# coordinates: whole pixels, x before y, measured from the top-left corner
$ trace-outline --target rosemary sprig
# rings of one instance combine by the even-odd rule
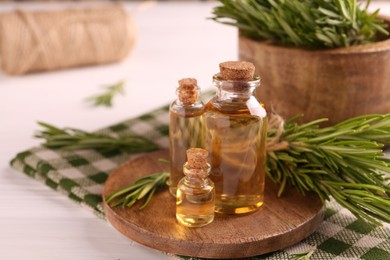
[[[308,250],[310,251],[298,253],[294,254],[292,254],[292,259],[295,260],[309,260],[311,256],[315,251],[316,250]]]
[[[287,141],[289,145],[287,149],[273,152],[268,150],[267,163],[267,172],[269,177],[280,185],[279,196],[287,185],[292,185],[301,192],[314,191],[324,202],[331,196],[341,205],[349,210],[359,218],[373,224],[379,224],[378,220],[390,223],[390,187],[388,183],[390,171],[390,160],[383,157],[382,147],[390,143],[390,114],[385,115],[368,115],[354,118],[331,127],[319,128],[319,123],[326,121],[323,119],[300,125],[296,123],[298,116],[286,122],[280,141]],[[270,128],[268,134],[269,139],[274,136],[278,129]]]
[[[389,184],[390,160],[383,157],[382,147],[390,144],[390,114],[384,115],[367,115],[356,117],[330,127],[320,128],[319,124],[327,119],[319,119],[302,125],[295,122],[301,117],[295,117],[285,122],[284,130],[278,141],[289,144],[281,150],[267,150],[267,174],[274,181],[280,184],[279,196],[283,193],[286,186],[291,185],[303,193],[310,191],[316,192],[323,202],[332,197],[342,206],[348,209],[359,218],[371,224],[380,224],[379,220],[390,223],[390,188]],[[39,124],[47,129],[36,136],[45,139],[44,145],[50,148],[73,149],[80,149],[89,148],[107,150],[117,150],[133,152],[142,152],[156,150],[157,146],[144,138],[136,136],[124,136],[116,138],[106,135],[89,133],[75,129],[60,129],[45,123]],[[138,199],[141,195],[151,197],[149,191],[153,191],[158,182],[160,188],[166,184],[167,173],[158,173],[148,182],[139,182],[128,187],[133,194],[125,204],[130,206],[134,204],[134,195]],[[279,129],[275,126],[268,129],[268,138],[274,139]],[[133,193],[137,190],[147,190],[142,193]],[[165,181],[153,182],[157,179]]]
[[[369,0],[364,7],[357,3],[357,0],[291,0],[287,1],[283,0],[218,0],[223,4],[214,8],[212,19],[220,23],[234,26],[239,28],[243,34],[251,38],[258,39],[267,39],[280,44],[297,46],[310,48],[343,47],[369,43],[375,41],[378,32],[383,34],[388,35],[384,21],[377,18],[378,10],[369,15],[368,8],[371,0]]]
[[[61,129],[52,125],[42,122],[37,123],[44,128],[34,136],[46,140],[42,145],[48,148],[53,149],[75,150],[90,149],[94,149],[102,151],[113,151],[118,150],[123,152],[132,153],[146,152],[150,151],[157,150],[158,146],[144,137],[135,135],[130,135],[115,137],[109,135],[85,132],[85,131],[73,128],[67,128]]]
[[[119,94],[124,94],[124,91],[125,81],[120,81],[112,85],[106,86],[104,87],[105,91],[104,93],[88,97],[86,100],[91,103],[95,106],[99,106],[112,107],[112,103],[113,97]]]
[[[145,198],[143,205],[139,208],[141,209],[145,208],[150,201],[154,194],[158,189],[163,187],[167,187],[167,181],[169,177],[169,173],[165,172],[161,172],[142,177],[138,179],[132,184],[129,186],[114,192],[105,198],[106,202],[112,207],[122,205],[122,207],[132,207],[136,202]]]

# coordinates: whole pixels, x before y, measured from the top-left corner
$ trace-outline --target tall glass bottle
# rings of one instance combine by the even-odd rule
[[[176,196],[177,183],[184,177],[183,170],[183,166],[186,161],[186,150],[190,148],[204,148],[205,133],[203,113],[204,111],[204,105],[200,100],[200,89],[197,85],[196,79],[190,78],[185,78],[180,80],[179,81],[179,86],[177,89],[177,94],[178,98],[170,105],[170,123],[169,127],[170,149],[170,193],[174,196]]]
[[[206,225],[212,222],[214,218],[214,209],[215,203],[214,186],[212,181],[208,177],[210,170],[210,166],[207,162],[208,154],[206,150],[199,148],[192,148],[187,151],[188,162],[184,164],[183,168],[185,176],[180,181],[177,188],[176,209],[176,217],[179,223],[188,227],[198,227]]]
[[[213,76],[213,84],[217,89],[216,95],[205,105],[206,141],[206,148],[210,154],[211,172],[210,177],[215,184],[216,200],[215,210],[219,213],[228,214],[238,214],[247,213],[255,210],[263,204],[266,153],[265,148],[267,133],[267,114],[262,104],[258,102],[253,93],[256,87],[260,85],[260,76],[254,76],[254,65],[248,62],[226,62],[220,64],[220,73]]]

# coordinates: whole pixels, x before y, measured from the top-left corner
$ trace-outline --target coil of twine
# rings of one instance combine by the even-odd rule
[[[135,39],[135,27],[131,18],[120,4],[107,7],[48,11],[24,11],[18,10],[0,15],[0,51],[1,67],[7,74],[16,75],[32,72],[56,70],[65,68],[110,63],[120,61],[128,55],[133,47]]]
[[[268,124],[268,130],[272,130],[276,133],[268,140],[267,139],[266,148],[267,152],[274,152],[276,151],[285,150],[289,147],[289,143],[286,141],[281,140],[282,135],[284,131],[284,127],[285,121],[281,116],[275,113],[272,113]]]

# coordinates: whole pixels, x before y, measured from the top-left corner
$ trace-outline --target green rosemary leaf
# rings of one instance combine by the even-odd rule
[[[323,141],[327,141],[333,138],[335,138],[344,135],[350,134],[354,134],[355,132],[354,130],[348,129],[339,129],[339,130],[332,133],[330,133],[327,135],[322,135],[315,138],[311,138],[309,141],[308,139],[308,143],[314,143]]]
[[[113,203],[110,204],[111,207],[115,207],[120,205],[123,204],[124,200],[124,198],[122,198],[118,200]]]
[[[294,44],[298,46],[302,44],[302,42],[298,35],[297,35],[291,27],[281,16],[276,13],[274,13],[275,18],[280,25],[286,33],[291,39],[291,40]],[[279,13],[281,13],[280,11]]]
[[[167,181],[170,173],[164,172],[160,172],[149,175],[141,177],[132,184],[128,186],[118,190],[105,197],[106,203],[113,207],[117,206],[122,205],[122,207],[132,207],[137,201],[141,200],[146,197],[144,202],[140,209],[142,209],[146,207],[157,190],[164,187],[167,187]]]
[[[62,129],[60,129],[52,125],[39,121],[38,120],[37,124],[47,129],[47,131],[43,132],[43,134],[47,134],[52,133],[56,135],[60,135],[62,134],[66,136],[66,131]]]
[[[300,169],[299,171],[300,173],[309,174],[328,174],[328,172],[324,170],[316,169],[310,169],[304,170],[306,169]]]
[[[136,198],[133,198],[130,202],[126,201],[122,206],[122,208],[128,207],[132,207],[135,203],[137,200]]]
[[[377,207],[377,205],[373,203],[369,203],[365,202],[362,198],[358,196],[354,196],[355,201],[363,208],[367,210],[366,211],[370,212],[371,215],[376,217],[378,219],[386,222],[390,222],[390,212],[388,209],[386,213],[382,208]]]
[[[292,255],[292,260],[309,260],[311,255],[316,251],[314,250],[309,250],[311,251],[304,252],[293,254]]]
[[[171,161],[161,158],[159,158],[158,161],[162,163],[169,164],[170,162]]]
[[[124,89],[125,83],[124,81],[120,81],[112,85],[106,86],[104,87],[106,92],[97,95],[91,96],[86,99],[86,101],[91,103],[95,106],[99,106],[112,107],[112,101],[115,96],[119,94],[124,94]]]
[[[346,19],[351,20],[351,18],[349,12],[348,12],[346,7],[345,5],[345,1],[343,0],[337,0],[337,4],[339,7],[341,11],[341,12]],[[353,1],[355,0],[351,0]]]
[[[149,183],[145,185],[140,193],[139,192],[138,199],[141,199],[153,189],[154,185],[158,184],[154,181],[151,183]]]
[[[111,201],[119,196],[120,196],[129,192],[135,190],[143,185],[145,183],[139,182],[135,182],[134,184],[130,186],[120,190],[114,193],[109,196],[106,197],[106,201],[107,203],[111,202]]]
[[[383,198],[373,195],[367,191],[361,190],[346,189],[342,191],[343,193],[349,195],[347,196],[353,195],[351,196],[356,195],[356,199],[357,198],[361,199],[367,202],[378,202],[377,206],[378,205],[385,205],[387,211],[390,211],[390,199]]]
[[[325,15],[329,17],[338,18],[339,20],[340,16],[340,15],[332,11],[322,7],[319,7],[317,10]]]
[[[144,203],[139,209],[141,209],[141,210],[147,206],[147,205],[150,201],[156,190],[156,187],[154,187],[149,193],[147,198]]]
[[[361,189],[365,189],[379,191],[384,193],[386,191],[382,188],[374,185],[367,184],[353,183],[341,182],[337,182],[327,181],[325,182],[329,185],[336,186],[340,186],[346,188],[355,188],[355,190],[347,190],[343,189],[343,192],[349,192],[350,193],[354,191],[361,194],[363,193],[361,190]],[[369,195],[367,192],[363,192],[365,193],[363,194]]]
[[[285,175],[283,175],[282,181],[279,182],[280,184],[278,192],[278,193],[279,198],[282,194],[286,186],[287,180],[287,176]]]

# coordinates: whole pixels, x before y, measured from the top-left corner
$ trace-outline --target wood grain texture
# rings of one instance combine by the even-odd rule
[[[390,113],[390,39],[383,40],[372,44],[325,50],[307,50],[298,48],[278,46],[266,41],[256,41],[240,36],[239,41],[239,59],[253,62],[262,81],[262,86],[258,89],[256,94],[259,100],[265,103],[266,107],[287,118],[300,114],[305,114],[304,121],[309,121],[320,118],[326,117],[330,119],[329,124],[333,124],[357,115],[376,113]],[[389,24],[390,18],[386,18]]]
[[[166,189],[156,194],[145,209],[139,211],[138,207],[142,204],[137,204],[132,208],[124,208],[120,207],[110,208],[104,201],[104,208],[108,220],[116,229],[134,241],[159,250],[180,255],[210,258],[226,258],[254,256],[274,251],[297,243],[312,233],[319,225],[323,218],[323,208],[321,202],[315,194],[304,196],[289,188],[282,198],[276,197],[277,186],[267,180],[266,184],[264,204],[259,210],[251,214],[238,216],[229,216],[217,215],[213,223],[201,228],[188,228],[180,225],[175,218],[175,200]],[[106,182],[103,193],[104,197],[118,189],[128,185],[141,176],[164,170],[165,165],[158,162],[158,158],[167,158],[168,154],[165,150],[144,155],[131,161],[126,162],[114,171]]]

